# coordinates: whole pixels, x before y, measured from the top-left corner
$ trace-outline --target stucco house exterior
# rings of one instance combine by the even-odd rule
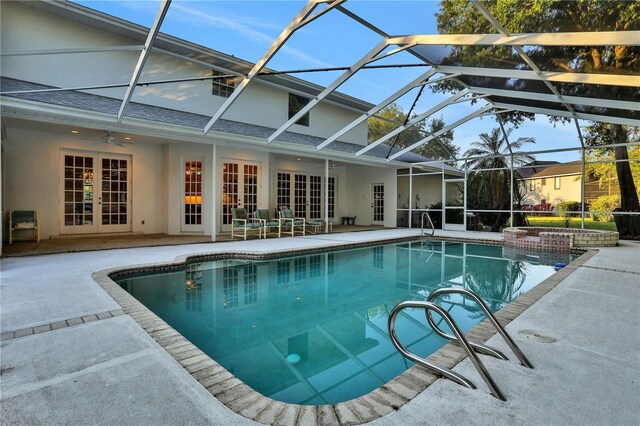
[[[525,191],[525,203],[530,205],[545,204],[555,205],[563,201],[573,201],[580,202],[582,190],[582,169],[581,160],[572,162],[552,164],[545,167],[541,170],[527,177],[523,177],[521,181]],[[588,205],[601,195],[610,195],[619,194],[619,186],[615,180],[602,186],[598,179],[587,174],[585,178],[585,201]]]
[[[3,221],[10,210],[38,210],[41,239],[63,235],[114,233],[158,233],[215,235],[230,230],[232,207],[246,207],[249,212],[266,207],[274,214],[278,206],[290,206],[297,217],[326,218],[338,224],[343,216],[356,217],[355,224],[397,226],[398,194],[398,170],[425,159],[410,152],[387,162],[388,147],[379,146],[356,158],[353,154],[367,144],[367,122],[363,122],[320,153],[315,147],[371,108],[371,104],[343,94],[333,93],[269,144],[267,138],[324,88],[285,74],[259,75],[208,132],[202,130],[215,112],[233,92],[239,76],[247,73],[254,64],[162,33],[157,35],[134,90],[129,94],[127,87],[149,29],[74,3],[60,2],[2,1],[1,12],[2,197]],[[414,189],[436,199],[441,192],[443,177],[435,173]]]

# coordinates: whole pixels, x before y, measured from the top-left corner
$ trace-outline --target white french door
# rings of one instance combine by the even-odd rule
[[[184,201],[182,207],[182,217],[181,230],[187,232],[199,232],[203,231],[202,211],[203,191],[203,158],[196,158],[198,159],[188,160],[183,162],[184,172]]]
[[[371,201],[372,199],[371,208],[372,208],[371,223],[373,225],[384,225],[384,184],[380,183],[381,184],[372,184],[371,191]]]
[[[277,174],[276,191],[276,200],[277,206],[286,206],[291,208],[295,217],[303,217],[307,219],[319,219],[324,218],[325,193],[324,192],[324,180],[323,176],[299,172],[294,172],[280,171]],[[330,176],[328,188],[329,202],[329,219],[333,218],[335,209],[335,177]]]
[[[76,151],[61,151],[60,218],[60,234],[100,233],[115,232],[128,232],[132,230],[131,215],[131,156],[107,153],[95,153]]]
[[[260,174],[260,165],[256,162],[232,161],[224,161],[222,169],[222,209],[221,218],[223,231],[230,231],[232,220],[232,208],[242,207],[246,209],[248,215],[253,215],[258,206],[258,201]]]

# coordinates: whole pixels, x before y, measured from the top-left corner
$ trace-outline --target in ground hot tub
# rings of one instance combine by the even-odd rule
[[[539,251],[562,252],[568,252],[573,249],[591,247],[609,247],[618,245],[619,236],[618,232],[612,231],[566,228],[524,227],[512,227],[503,229],[504,239],[504,245],[510,247]]]

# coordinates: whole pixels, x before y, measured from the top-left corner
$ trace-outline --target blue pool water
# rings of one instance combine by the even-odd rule
[[[263,395],[285,402],[304,404],[332,404],[361,396],[386,383],[413,365],[395,350],[387,335],[387,320],[390,310],[402,300],[424,300],[434,288],[462,285],[477,292],[495,312],[555,272],[553,265],[559,262],[570,263],[572,254],[553,254],[547,259],[497,246],[442,242],[416,241],[263,261],[221,260],[188,264],[185,270],[118,280],[121,286],[193,343],[237,377]],[[396,323],[399,338],[410,351],[425,357],[447,343],[428,328],[422,311],[405,310]],[[463,330],[468,330],[485,317],[472,302],[451,294],[438,302],[447,309]]]

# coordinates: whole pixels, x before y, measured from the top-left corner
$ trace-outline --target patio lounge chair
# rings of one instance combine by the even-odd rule
[[[26,231],[31,231],[33,238],[39,243],[39,223],[37,211],[10,211],[9,216],[9,243],[12,244],[14,238],[14,234],[17,230],[19,232]]]
[[[262,226],[263,238],[266,238],[268,232],[273,232],[274,234],[277,230],[278,237],[282,236],[281,235],[281,221],[272,219],[271,218],[269,213],[269,209],[257,209],[255,215],[256,219],[260,221]]]
[[[262,223],[253,219],[249,219],[245,208],[231,208],[232,216],[232,240],[237,236],[242,236],[246,240],[248,235],[253,232],[257,231],[258,235],[258,238],[261,238],[262,232]]]
[[[284,206],[280,206],[279,216],[280,216],[281,227],[288,227],[287,234],[290,230],[292,236],[294,236],[296,229],[301,230],[304,236],[306,232],[305,222],[305,218],[294,218],[292,211],[288,207]]]
[[[312,219],[306,221],[306,227],[308,232],[312,234],[316,234],[319,232],[323,232],[326,228],[328,223],[328,232],[332,232],[332,222],[328,221],[328,222],[323,219]]]

